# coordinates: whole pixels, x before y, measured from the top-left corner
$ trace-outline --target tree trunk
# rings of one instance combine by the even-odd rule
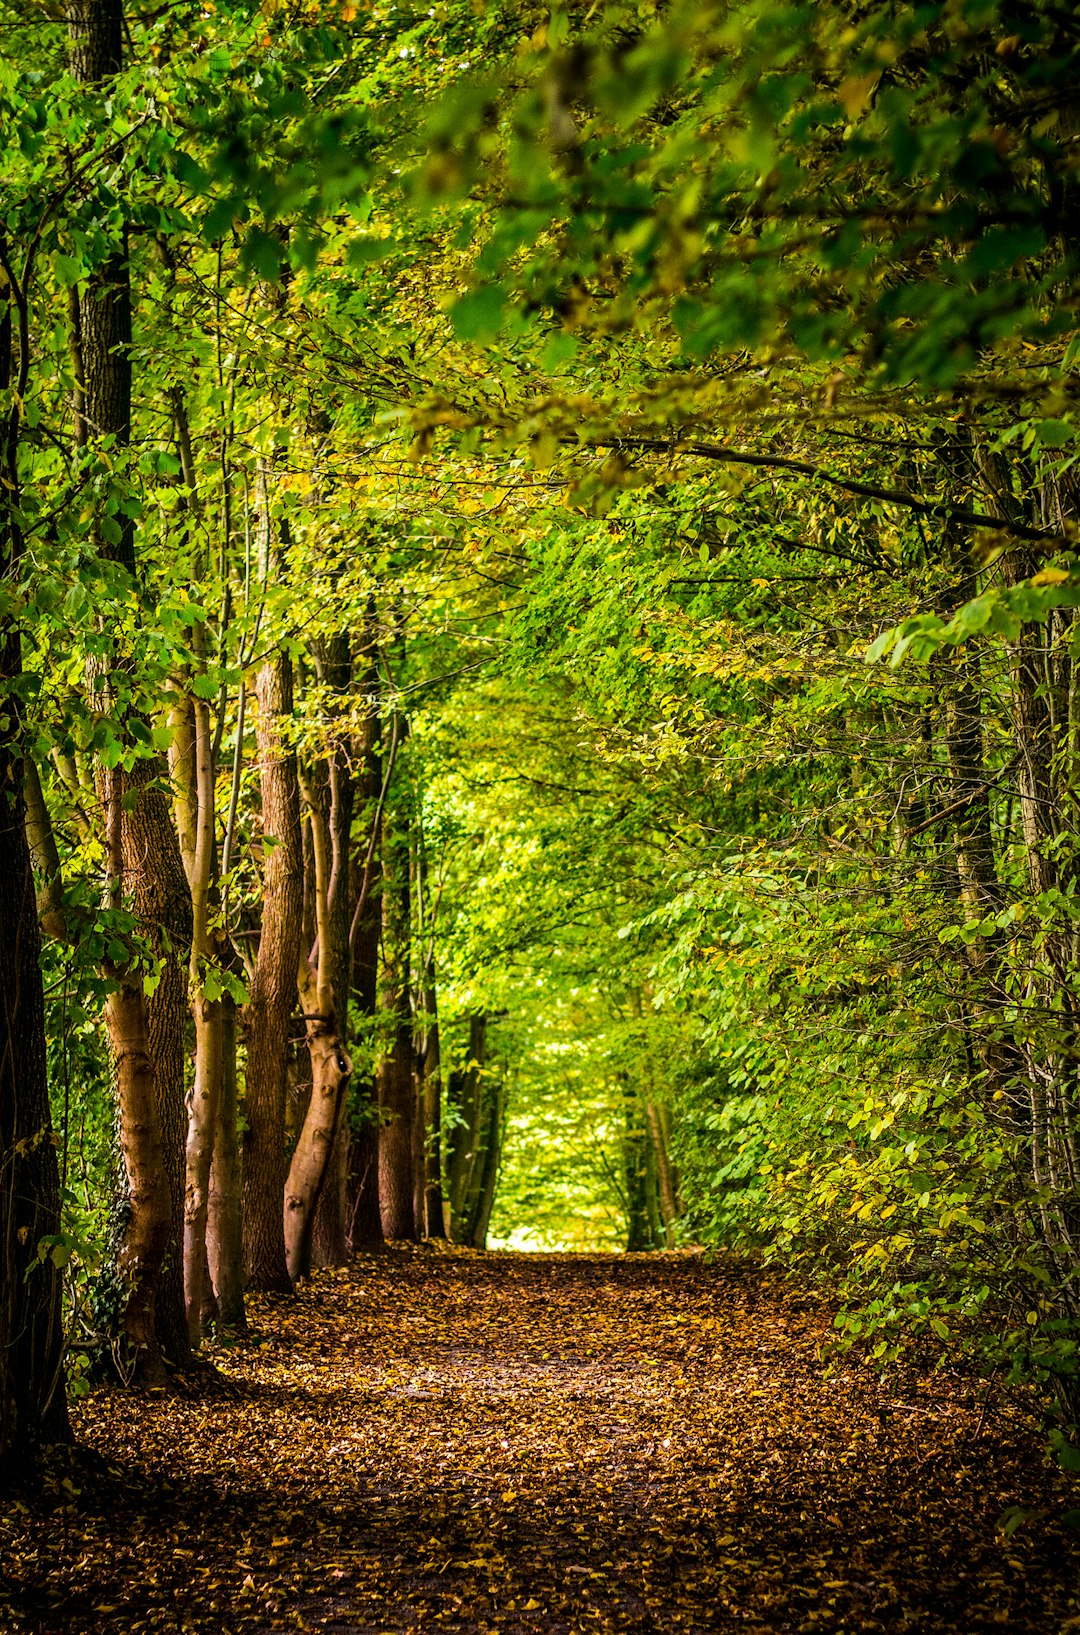
[[[38,1244],[60,1230],[59,1183],[46,1080],[44,1005],[34,884],[15,762],[9,742],[0,745],[0,999],[4,1021],[0,1059],[0,1475],[16,1469],[38,1444],[68,1438],[62,1367],[63,1344],[61,1277],[50,1254],[38,1260]],[[3,646],[3,674],[8,677],[20,673],[18,638],[9,634]]]
[[[505,1105],[505,1088],[501,1079],[488,1082],[485,1088],[485,1121],[480,1157],[480,1165],[469,1238],[472,1247],[482,1250],[486,1248],[490,1219],[494,1203],[501,1157],[502,1130]]]
[[[216,1126],[209,1187],[206,1241],[209,1270],[216,1302],[218,1322],[229,1328],[241,1329],[245,1326],[244,1293],[243,1216],[240,1143],[238,1133],[237,1052],[236,1002],[227,993],[222,1000],[221,1054],[222,1071],[220,1114]]]
[[[450,1219],[450,1236],[454,1242],[484,1248],[493,1203],[499,1166],[504,1105],[503,1085],[487,1068],[487,1016],[481,1012],[470,1018],[468,1051],[464,1067],[449,1074],[447,1101],[450,1115],[446,1146],[446,1173]]]
[[[411,935],[408,828],[400,816],[385,826],[382,933],[383,966],[383,1010],[392,1021],[394,1042],[378,1067],[378,1088],[381,1125],[379,1132],[379,1193],[383,1233],[391,1240],[415,1240],[417,1233],[414,1204],[414,1140],[415,1090],[413,1070],[413,1031],[410,1010],[410,939]]]
[[[424,1156],[423,1227],[424,1235],[430,1238],[446,1238],[445,1230],[441,1167],[441,1068],[437,994],[434,978],[434,962],[432,957],[429,961],[429,975],[422,999],[427,1021],[421,1063]]]
[[[435,926],[438,903],[432,904],[429,897],[427,863],[422,826],[417,822],[416,870],[418,933],[422,947],[421,960],[422,964],[419,1006],[422,1016],[422,1035],[417,1054],[417,1138],[418,1184],[416,1212],[418,1228],[425,1237],[442,1238],[446,1236],[442,1187],[441,1118],[441,1063],[435,963]]]
[[[191,679],[179,676],[176,683],[182,699],[173,712],[173,740],[170,755],[177,834],[190,896],[192,922],[188,968],[188,978],[195,1047],[194,1078],[187,1104],[184,1193],[183,1281],[188,1332],[192,1345],[198,1345],[204,1325],[214,1318],[214,1297],[206,1242],[211,1164],[222,1097],[223,1039],[221,984],[212,967],[219,964],[225,938],[211,929],[211,911],[216,899],[215,770],[214,740],[209,704],[194,691],[184,696]],[[185,397],[180,387],[170,393],[185,486],[186,512],[198,521],[199,501]],[[200,621],[192,627],[192,647],[197,675],[206,675],[206,630]],[[193,576],[198,584],[207,572],[206,553],[200,546],[194,551]]]
[[[153,1382],[162,1379],[162,1359],[155,1316],[155,1301],[171,1230],[171,1212],[141,977],[118,972],[116,989],[106,1001],[105,1017],[115,1066],[120,1117],[120,1142],[127,1189],[128,1222],[115,1268],[123,1285],[131,1290],[124,1307],[123,1332],[133,1348],[135,1372]]]
[[[623,1169],[627,1214],[627,1252],[651,1250],[654,1246],[650,1219],[649,1190],[648,1138],[637,1095],[632,1086],[627,1082],[623,1089],[625,1129],[623,1139]]]
[[[21,731],[17,695],[5,694],[6,725],[0,737],[0,1014],[3,1018],[0,1057],[0,1480],[21,1469],[40,1443],[66,1440],[69,1434],[63,1382],[63,1336],[61,1276],[51,1254],[39,1260],[39,1244],[60,1230],[59,1181],[47,1086],[44,1003],[37,904],[18,765]],[[17,293],[9,286],[0,298],[0,389],[10,406],[0,429],[0,572],[13,577],[24,554],[19,521],[19,443],[29,354],[28,311],[24,300],[19,313],[21,368],[13,369],[13,308]],[[0,675],[6,683],[23,672],[19,631],[5,620],[0,625]]]
[[[379,1192],[383,1237],[392,1240],[416,1240],[417,1234],[414,1207],[413,1123],[414,1115],[413,1053],[410,1022],[399,1011],[391,1051],[380,1063],[378,1075],[379,1105],[383,1122],[379,1129]],[[399,996],[399,1005],[406,1001]]]
[[[355,665],[367,700],[364,728],[353,756],[361,761],[359,844],[350,861],[352,1031],[353,1053],[371,1059],[378,1002],[378,958],[381,933],[384,770],[381,752],[380,687],[373,606],[369,606],[366,627]],[[347,1122],[346,1223],[350,1252],[379,1248],[384,1241],[379,1198],[379,1137],[377,1088],[371,1068],[354,1077]]]
[[[257,957],[243,1018],[247,1045],[246,1112],[248,1125],[243,1152],[244,1245],[248,1280],[256,1288],[286,1292],[292,1288],[286,1260],[283,1211],[285,1173],[284,1132],[286,1062],[290,1019],[295,1002],[302,918],[303,877],[296,758],[285,742],[284,725],[292,711],[292,677],[290,660],[279,650],[263,664],[256,682],[263,832],[275,841],[263,863],[263,917]]]
[[[328,763],[330,868],[327,913],[331,954],[330,975],[337,1026],[347,1056],[348,1008],[351,989],[350,931],[353,906],[350,893],[350,840],[356,789],[349,743],[339,733],[331,743]],[[351,1073],[337,1108],[333,1139],[317,1199],[312,1237],[312,1262],[318,1265],[339,1265],[348,1258],[345,1183],[349,1132],[346,1113]],[[352,666],[351,643],[348,634],[340,634],[316,650],[317,674],[330,690],[328,704],[331,720],[347,708],[351,696]]]
[[[352,1066],[337,1016],[336,993],[348,991],[347,851],[348,821],[341,808],[343,797],[338,780],[339,827],[336,845],[332,846],[328,769],[323,768],[324,778],[305,779],[303,785],[310,816],[316,932],[314,950],[299,966],[298,987],[312,1074],[311,1094],[286,1181],[284,1224],[287,1264],[293,1283],[310,1274],[311,1243],[316,1207],[330,1159]]]
[[[646,1118],[654,1154],[659,1209],[665,1246],[672,1249],[675,1242],[674,1226],[679,1214],[677,1176],[670,1159],[670,1123],[667,1109],[650,1099],[646,1105]]]
[[[313,1267],[337,1266],[346,1263],[349,1254],[348,1169],[350,1150],[350,1133],[347,1120],[348,1093],[339,1114],[338,1122],[315,1212],[315,1218],[312,1235],[311,1263]]]
[[[156,760],[140,760],[129,777],[129,789],[115,791],[116,778],[109,773],[110,801],[123,816],[118,829],[124,864],[115,890],[130,882],[137,916],[150,934],[164,965],[152,1000],[143,1000],[144,1019],[136,1018],[135,976],[128,970],[108,1024],[110,1039],[126,1060],[117,1062],[117,1086],[142,1097],[145,1075],[131,1066],[145,1046],[153,1069],[149,1094],[157,1103],[157,1147],[166,1172],[164,1189],[141,1173],[147,1206],[164,1198],[168,1217],[163,1259],[154,1267],[158,1337],[176,1364],[185,1365],[190,1357],[182,1303],[181,1252],[183,1203],[185,981],[174,949],[185,946],[190,934],[190,909],[176,840]],[[125,227],[116,249],[88,281],[83,298],[73,298],[72,348],[76,356],[76,445],[107,436],[117,448],[129,445],[131,430],[131,296]],[[89,86],[97,86],[122,68],[123,24],[121,0],[67,0],[70,62],[75,76]],[[119,542],[100,548],[135,576],[134,523],[122,516]],[[155,1257],[124,1251],[120,1261],[146,1276]],[[139,1328],[146,1322],[146,1290],[140,1287],[131,1294],[140,1311],[132,1320]],[[141,1125],[143,1111],[121,1109],[121,1124]]]

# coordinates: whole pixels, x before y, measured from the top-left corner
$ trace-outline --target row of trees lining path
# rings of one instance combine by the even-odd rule
[[[162,1391],[190,1402],[159,1417],[177,1490],[195,1479],[232,1404],[280,1483],[305,1486],[315,1453],[279,1417],[265,1359],[280,1355],[282,1402],[295,1408],[329,1294],[379,1285],[388,1325],[361,1360],[377,1370],[400,1343],[416,1262],[381,1244],[451,1244],[430,1283],[447,1298],[485,1244],[751,1251],[834,1301],[806,1342],[838,1348],[853,1391],[896,1391],[920,1356],[944,1387],[920,1505],[931,1516],[935,1461],[958,1476],[985,1452],[1028,1550],[1079,1513],[993,1441],[998,1385],[1034,1408],[1061,1472],[1080,1473],[1080,625],[1079,30],[1058,0],[674,1],[548,7],[529,0],[228,0],[0,0],[0,1255],[0,1482],[81,1436],[152,1435]],[[64,1549],[132,1473],[120,1448],[40,1547]],[[673,1323],[723,1322],[728,1283],[671,1271]],[[240,1585],[243,1617],[271,1618],[258,1575],[292,1537],[282,1523]],[[992,1509],[971,1491],[964,1537],[989,1552]],[[827,1434],[834,1382],[808,1391],[807,1436]],[[972,1409],[967,1367],[985,1392],[964,1453],[950,1432]],[[1002,1610],[1021,1595],[1005,1556],[992,1590]],[[708,1380],[679,1410],[691,1427],[709,1410]],[[881,1504],[914,1527],[916,1486]],[[213,1539],[177,1558],[208,1577]],[[736,1485],[758,1469],[752,1441],[731,1464]],[[567,1332],[591,1334],[588,1301],[564,1314]],[[760,1310],[793,1314],[765,1273]],[[391,1412],[359,1440],[406,1434]],[[269,1349],[250,1351],[248,1302]],[[540,1582],[520,1613],[547,1616]],[[820,1580],[840,1600],[861,1578]]]
[[[30,1635],[319,1630],[355,1635],[426,1630],[572,1635],[587,1631],[748,1632],[753,1635],[907,1630],[975,1635],[988,1629],[1054,1635],[1080,1617],[1077,1536],[1057,1524],[1064,1487],[1034,1456],[1029,1415],[995,1383],[908,1366],[886,1380],[846,1366],[826,1376],[818,1354],[832,1317],[828,1306],[738,1263],[706,1265],[701,1257],[515,1256],[398,1248],[316,1277],[293,1302],[267,1296],[255,1303],[258,1336],[220,1362],[230,1390],[194,1400],[102,1392],[77,1410],[78,1429],[94,1459],[47,1520],[16,1510],[0,1532],[0,1627]],[[993,1526],[1008,1503],[1047,1511],[1043,1525],[1004,1539]]]

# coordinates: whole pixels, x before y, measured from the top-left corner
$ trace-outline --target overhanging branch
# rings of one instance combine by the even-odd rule
[[[811,463],[778,455],[752,453],[716,444],[662,438],[625,436],[587,440],[595,449],[636,450],[674,455],[690,455],[718,462],[791,472],[821,482],[846,493],[902,506],[915,514],[970,527],[993,529],[1020,538],[1062,545],[1070,542],[1061,534],[998,515],[981,513],[954,505],[942,498],[928,498],[905,491],[836,476]]]

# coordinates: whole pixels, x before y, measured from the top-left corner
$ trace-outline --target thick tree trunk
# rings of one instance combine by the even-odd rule
[[[243,1018],[247,1045],[246,1112],[248,1125],[243,1150],[244,1242],[248,1280],[255,1288],[284,1291],[292,1288],[286,1260],[283,1213],[285,1170],[284,1140],[285,1082],[289,1024],[295,1001],[302,920],[303,872],[296,759],[286,742],[284,728],[292,709],[292,664],[280,651],[263,664],[256,682],[263,832],[274,839],[263,865],[263,916],[259,948]]]
[[[316,1208],[312,1236],[311,1263],[313,1267],[337,1266],[346,1263],[349,1253],[348,1220],[348,1167],[350,1151],[350,1133],[347,1121],[347,1106],[342,1105],[337,1126]]]

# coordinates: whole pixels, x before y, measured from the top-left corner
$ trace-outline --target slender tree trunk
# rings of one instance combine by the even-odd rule
[[[285,1170],[284,1140],[285,1084],[289,1023],[295,1001],[302,921],[303,872],[296,759],[285,739],[284,727],[292,710],[292,665],[283,652],[276,653],[261,667],[256,684],[262,800],[263,833],[274,840],[263,865],[263,917],[259,948],[243,1018],[247,1045],[246,1113],[248,1127],[244,1141],[243,1176],[245,1258],[249,1281],[255,1288],[284,1291],[292,1289],[286,1259],[283,1213]]]
[[[117,986],[106,1002],[105,1015],[115,1066],[120,1117],[120,1142],[127,1188],[128,1223],[117,1261],[118,1276],[131,1291],[124,1307],[123,1330],[134,1350],[137,1373],[152,1381],[162,1378],[162,1361],[155,1314],[155,1300],[160,1283],[161,1268],[170,1242],[171,1216],[168,1181],[165,1169],[152,1059],[140,973],[129,979],[125,973],[117,973]]]
[[[441,1068],[439,1028],[433,956],[429,960],[428,981],[424,991],[423,1003],[427,1021],[421,1064],[424,1153],[423,1228],[428,1238],[445,1238],[445,1230],[441,1167]]]
[[[348,970],[345,956],[348,942],[346,852],[348,825],[342,812],[338,814],[345,827],[332,848],[328,768],[324,780],[305,778],[303,788],[310,815],[316,921],[315,948],[300,964],[298,986],[312,1073],[311,1096],[286,1180],[284,1227],[288,1270],[294,1283],[310,1272],[312,1235],[316,1206],[328,1167],[352,1066],[337,1017],[336,992],[347,992]]]
[[[659,1208],[665,1246],[672,1249],[675,1242],[674,1226],[679,1214],[676,1173],[670,1159],[670,1133],[667,1109],[651,1099],[646,1103],[646,1117],[654,1155]]]
[[[425,1237],[444,1238],[446,1234],[442,1191],[441,1078],[440,1044],[435,965],[435,931],[438,903],[430,901],[427,861],[422,824],[417,820],[416,882],[418,934],[421,947],[419,1009],[422,1015],[422,1033],[416,1056],[417,1088],[417,1161],[418,1165],[416,1215],[419,1229]]]
[[[215,760],[210,705],[193,690],[173,711],[173,742],[170,756],[177,830],[190,897],[192,921],[188,967],[188,983],[195,1041],[194,1078],[187,1104],[184,1194],[183,1281],[188,1332],[192,1345],[198,1345],[204,1325],[214,1317],[214,1297],[206,1242],[211,1164],[222,1098],[223,1046],[221,983],[212,973],[222,951],[222,938],[211,929],[211,912],[216,895]],[[179,386],[170,394],[185,486],[185,509],[197,522],[199,501],[185,397]],[[192,628],[192,644],[196,673],[206,675],[206,631],[201,621]],[[199,547],[194,550],[193,576],[199,583],[207,571],[206,553]],[[177,689],[183,694],[187,678],[178,678]]]
[[[119,885],[131,885],[135,912],[157,945],[163,969],[153,997],[138,1015],[134,976],[129,972],[108,1019],[121,1095],[129,1090],[141,1098],[146,1076],[131,1067],[146,1049],[153,1069],[150,1093],[157,1103],[157,1145],[165,1172],[164,1189],[140,1176],[147,1203],[165,1198],[168,1226],[162,1259],[120,1251],[126,1269],[141,1278],[153,1271],[157,1334],[176,1364],[186,1364],[190,1356],[182,1304],[181,1258],[184,1124],[184,976],[175,952],[190,936],[190,908],[167,800],[155,761],[138,761],[125,789],[115,794],[115,778],[109,773],[109,808],[123,813],[118,832],[124,860]],[[117,450],[129,445],[131,430],[131,296],[126,228],[115,250],[88,282],[82,299],[73,299],[72,347],[76,355],[76,445],[83,446],[107,436]],[[121,0],[67,0],[70,60],[75,76],[93,88],[117,73],[122,66],[123,22]],[[124,517],[119,542],[102,549],[135,576],[134,524]],[[121,1111],[121,1125],[141,1126],[144,1108]],[[132,1289],[143,1324],[148,1303],[145,1288]]]
[[[198,1343],[206,1317],[213,1311],[213,1289],[210,1281],[206,1240],[211,1166],[222,1101],[223,1023],[221,997],[208,997],[205,970],[216,951],[209,927],[209,904],[213,843],[213,780],[210,765],[210,726],[208,709],[195,706],[195,740],[199,790],[195,825],[197,840],[189,871],[194,919],[189,976],[195,1039],[195,1071],[189,1099],[185,1161],[184,1245],[184,1292],[189,1332],[193,1345]]]
[[[390,1240],[416,1239],[417,1233],[414,1204],[414,1142],[415,1090],[413,1070],[413,1030],[410,1009],[410,941],[411,933],[408,828],[399,816],[387,825],[384,841],[383,916],[383,1009],[393,1022],[393,1043],[378,1069],[379,1104],[382,1122],[379,1132],[379,1192],[383,1231]]]
[[[648,1187],[648,1141],[637,1093],[627,1081],[623,1090],[625,1128],[623,1140],[623,1173],[627,1204],[627,1252],[648,1250],[654,1247],[650,1222]]]
[[[345,1056],[348,1033],[348,1007],[351,990],[350,932],[353,908],[350,890],[350,844],[356,787],[351,767],[350,746],[340,730],[331,743],[328,763],[330,868],[327,911],[328,934],[330,941],[330,975],[337,1026]],[[312,1261],[319,1265],[343,1264],[348,1254],[345,1186],[349,1135],[347,1111],[352,1073],[337,1102],[334,1136],[318,1195],[312,1238]],[[346,709],[351,695],[352,669],[351,641],[347,633],[338,635],[316,651],[317,674],[329,690],[328,705],[332,727],[337,716]]]
[[[241,1329],[245,1326],[244,1291],[243,1216],[237,1082],[237,1022],[235,1001],[227,993],[222,1000],[221,1058],[222,1070],[220,1115],[216,1125],[209,1189],[206,1239],[209,1270],[217,1308],[218,1321],[228,1328]]]
[[[0,1476],[16,1468],[42,1442],[66,1440],[68,1432],[62,1368],[63,1336],[60,1275],[50,1254],[38,1260],[38,1243],[60,1230],[59,1185],[46,1082],[44,1010],[37,911],[16,762],[6,734],[0,749],[0,997],[3,1049],[0,1053]],[[20,673],[18,637],[9,632],[3,644],[3,673],[7,678]]]
[[[415,1240],[413,1137],[414,1103],[411,1026],[399,1011],[391,1051],[380,1063],[378,1079],[380,1110],[384,1121],[379,1131],[379,1193],[383,1234],[389,1240]],[[387,998],[392,998],[392,990],[387,989]],[[399,996],[398,1003],[403,1004],[405,999]]]
[[[469,1241],[474,1248],[485,1249],[496,1192],[498,1175],[501,1159],[502,1131],[505,1106],[505,1089],[503,1080],[488,1080],[485,1087],[484,1106],[485,1119],[480,1155],[480,1164]]]
[[[389,765],[384,769],[381,751],[380,690],[374,607],[369,606],[363,641],[355,665],[367,700],[363,733],[354,753],[362,762],[359,796],[358,842],[350,857],[351,962],[352,1016],[354,1051],[370,1058],[378,1005],[378,961],[383,897],[382,866],[384,771],[393,774]],[[377,1087],[371,1069],[354,1077],[348,1128],[348,1151],[346,1187],[348,1248],[353,1252],[378,1248],[384,1240],[379,1199],[379,1117]]]
[[[0,1126],[0,1481],[23,1467],[41,1443],[66,1440],[69,1434],[62,1372],[63,1340],[61,1276],[51,1256],[38,1259],[39,1243],[60,1229],[59,1180],[47,1085],[45,1025],[38,914],[19,767],[21,727],[16,695],[6,692],[0,746]],[[5,578],[17,571],[24,551],[19,522],[19,446],[30,353],[29,317],[25,298],[10,279],[0,297],[0,391],[10,406],[0,426],[0,570]],[[0,678],[7,683],[23,672],[19,629],[0,621]],[[13,367],[17,317],[20,363]],[[0,250],[7,265],[6,247],[0,235]]]
[[[446,1173],[450,1219],[450,1235],[454,1242],[484,1248],[496,1186],[500,1157],[504,1102],[504,1085],[487,1067],[487,1016],[481,1012],[470,1018],[468,1056],[462,1069],[450,1073],[447,1099],[451,1117],[446,1146]]]

